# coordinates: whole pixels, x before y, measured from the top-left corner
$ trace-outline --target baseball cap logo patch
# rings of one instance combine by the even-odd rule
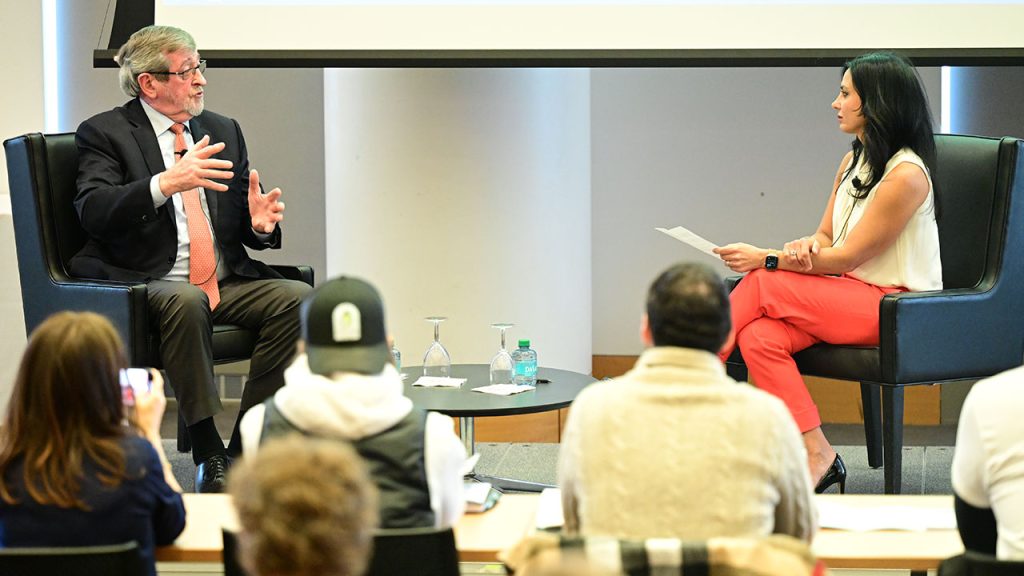
[[[303,301],[300,311],[303,338],[310,370],[314,373],[325,375],[341,372],[351,372],[365,374],[379,374],[391,360],[384,318],[383,302],[377,290],[367,282],[354,277],[342,276],[327,281],[313,290]]]
[[[336,342],[357,342],[361,340],[362,336],[362,324],[360,311],[352,302],[346,302],[336,305],[332,312],[332,339]]]

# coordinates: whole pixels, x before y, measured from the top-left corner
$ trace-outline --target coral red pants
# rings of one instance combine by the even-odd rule
[[[731,293],[731,313],[736,340],[755,385],[782,399],[790,410],[801,432],[813,430],[821,425],[819,413],[799,373],[792,355],[818,342],[834,344],[873,346],[879,343],[879,304],[883,295],[906,290],[899,288],[882,288],[845,276],[837,277],[805,274],[783,271],[756,270],[748,274]],[[720,356],[724,361],[732,350],[724,350]]]

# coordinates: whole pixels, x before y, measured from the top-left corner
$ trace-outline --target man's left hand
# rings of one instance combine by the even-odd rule
[[[262,194],[259,184],[259,176],[257,170],[250,170],[248,200],[251,219],[251,227],[258,233],[269,234],[273,232],[277,224],[283,220],[284,203],[279,200],[282,192],[279,188],[275,188],[266,194]]]

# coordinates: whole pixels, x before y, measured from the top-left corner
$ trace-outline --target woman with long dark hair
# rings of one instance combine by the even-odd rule
[[[136,389],[122,390],[121,375],[127,364],[121,340],[110,322],[100,315],[86,312],[61,312],[47,319],[32,333],[22,359],[0,435],[0,547],[87,546],[137,541],[151,572],[155,575],[154,546],[172,543],[184,527],[184,509],[179,488],[162,449],[159,427],[166,403],[159,371],[150,370],[149,392],[144,382]]]
[[[838,95],[832,104],[842,131],[855,136],[851,150],[841,161],[823,217],[815,233],[786,243],[782,250],[763,249],[737,242],[715,250],[732,271],[749,273],[731,294],[732,316],[736,339],[754,384],[780,397],[788,406],[803,434],[812,479],[819,493],[836,482],[845,491],[846,466],[822,433],[820,417],[791,356],[817,342],[866,346],[879,344],[879,301],[886,293],[942,289],[942,276],[936,220],[938,211],[930,175],[935,155],[931,119],[925,91],[910,60],[889,51],[861,55],[845,65]],[[720,356],[725,360],[732,349],[725,349]]]

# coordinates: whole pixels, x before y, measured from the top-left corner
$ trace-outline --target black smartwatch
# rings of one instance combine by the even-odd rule
[[[765,259],[765,269],[769,271],[774,271],[778,269],[779,259],[777,254],[773,252],[769,252]]]

